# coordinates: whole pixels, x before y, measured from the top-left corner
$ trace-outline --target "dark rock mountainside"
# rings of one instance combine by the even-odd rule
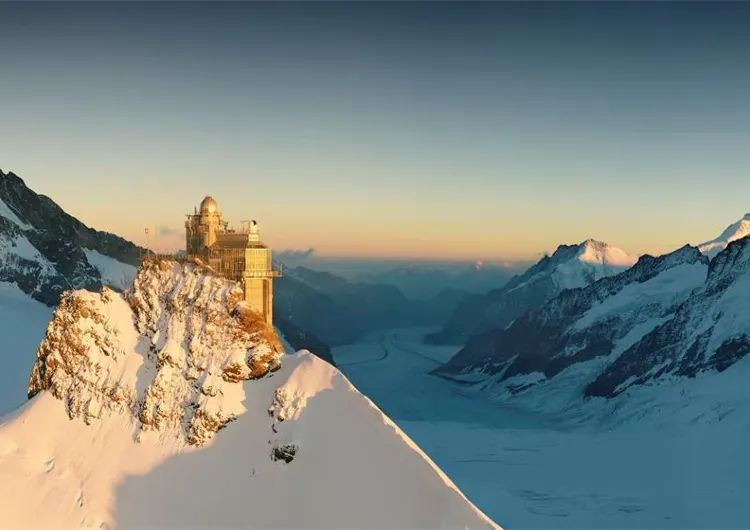
[[[433,325],[444,320],[454,309],[464,294],[457,292],[444,292],[429,300],[408,300],[399,289],[390,285],[353,283],[327,272],[319,272],[303,267],[284,269],[285,275],[275,282],[274,305],[274,316],[312,333],[327,344],[334,346],[353,342],[366,333],[374,330],[395,327]]]
[[[522,274],[513,277],[507,284],[484,295],[473,295],[464,299],[439,332],[427,336],[425,341],[435,344],[464,344],[471,337],[495,329],[502,329],[526,312],[537,308],[569,286],[585,286],[603,276],[610,276],[628,268],[619,264],[610,265],[606,263],[606,253],[621,253],[605,243],[589,240],[576,245],[560,245],[551,256],[546,256]],[[601,264],[589,263],[577,260],[587,251],[605,256]],[[569,264],[575,264],[572,269],[561,274],[559,269]]]
[[[518,375],[540,372],[549,378],[575,363],[611,354],[616,344],[636,326],[674,311],[672,305],[676,293],[687,295],[703,280],[708,261],[696,248],[686,246],[672,253],[658,257],[642,256],[633,267],[616,276],[604,278],[584,288],[566,290],[534,311],[527,313],[505,329],[494,330],[471,338],[463,349],[447,363],[436,370],[435,374],[455,374],[467,371],[480,371],[487,376],[500,374],[497,380],[501,381]],[[643,284],[676,267],[698,265],[691,268],[688,280],[680,284],[681,289],[676,292],[667,290],[663,296],[649,296],[635,297],[629,305],[623,302],[614,304],[617,310],[603,315],[579,327],[573,326],[592,308],[622,293],[624,298],[632,295],[622,291],[637,284]],[[645,285],[642,290],[654,289],[653,285]]]
[[[90,249],[127,264],[137,265],[142,249],[122,238],[112,234],[91,229],[62,210],[54,201],[29,189],[18,175],[0,172],[0,200],[20,222],[19,224],[0,215],[0,281],[15,282],[19,288],[37,300],[49,306],[55,305],[63,291],[72,288],[99,290],[102,284],[100,272],[88,262],[83,249]]]
[[[307,350],[313,353],[333,366],[336,366],[330,347],[313,334],[299,328],[283,318],[275,317],[274,324],[288,342],[296,351],[303,350]]]
[[[747,304],[750,299],[750,237],[745,237],[731,243],[711,260],[706,281],[688,300],[676,307],[674,317],[645,336],[621,355],[594,381],[586,389],[586,396],[612,397],[631,387],[669,374],[691,377],[706,371],[722,372],[750,352],[750,322],[747,311]]]

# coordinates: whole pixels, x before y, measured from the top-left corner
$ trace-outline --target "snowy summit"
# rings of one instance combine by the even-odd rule
[[[29,382],[30,401],[5,419],[0,427],[0,516],[6,529],[134,528],[500,528],[474,507],[414,443],[350,384],[336,368],[304,351],[287,356],[273,330],[244,305],[238,284],[212,275],[191,263],[161,262],[147,262],[136,276],[132,289],[120,294],[105,287],[100,294],[84,291],[65,292],[40,346]]]
[[[613,276],[627,270],[637,262],[637,257],[631,256],[620,249],[603,242],[589,239],[575,245],[560,245],[552,255],[545,256],[522,274],[515,276],[502,288],[491,291],[485,295],[464,299],[439,332],[428,337],[429,341],[438,344],[463,344],[472,336],[496,329],[503,329],[528,311],[536,309],[565,290],[585,287],[603,278]]]
[[[699,250],[710,258],[712,258],[727,247],[729,243],[750,235],[750,212],[736,222],[730,225],[723,231],[721,235],[714,239],[698,246]]]

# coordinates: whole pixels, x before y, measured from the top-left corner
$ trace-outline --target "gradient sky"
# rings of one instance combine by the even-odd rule
[[[409,3],[403,2],[363,3],[0,3],[0,169],[17,172],[34,190],[47,195],[87,224],[144,243],[143,227],[163,227],[162,248],[180,246],[184,217],[207,193],[217,199],[227,220],[258,219],[265,241],[278,250],[312,247],[323,256],[499,260],[528,259],[559,245],[596,237],[633,253],[659,253],[712,238],[750,209],[750,3]]]

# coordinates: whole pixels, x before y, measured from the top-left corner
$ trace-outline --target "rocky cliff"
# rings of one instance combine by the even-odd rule
[[[153,261],[145,263],[138,273],[132,290],[120,295],[106,288],[100,293],[81,291],[64,293],[37,354],[29,384],[29,398],[45,390],[64,402],[71,418],[81,417],[87,424],[113,411],[129,414],[137,421],[140,431],[168,432],[196,446],[205,443],[241,411],[240,381],[261,377],[278,368],[282,349],[274,332],[242,302],[242,290],[238,284],[212,275],[195,265]]]

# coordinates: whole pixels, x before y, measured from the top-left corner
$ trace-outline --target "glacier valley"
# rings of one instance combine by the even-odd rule
[[[596,398],[563,413],[527,398],[500,401],[481,390],[427,374],[456,354],[456,347],[424,345],[422,337],[431,330],[411,328],[390,330],[374,334],[358,344],[334,348],[334,358],[343,373],[433,459],[479,509],[508,528],[673,528],[739,528],[750,519],[750,508],[744,500],[750,492],[750,480],[746,472],[750,448],[745,442],[750,428],[750,405],[744,383],[750,373],[750,359],[745,358],[725,373],[639,390],[635,395],[609,401]],[[554,384],[543,390],[548,400],[558,404],[579,390],[583,362],[554,378]],[[730,414],[732,421],[720,421]]]

